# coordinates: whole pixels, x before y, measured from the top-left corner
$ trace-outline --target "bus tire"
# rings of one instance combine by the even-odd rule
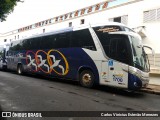
[[[23,68],[21,64],[19,64],[17,68],[17,74],[22,75],[23,71]]]
[[[85,70],[81,72],[79,77],[79,81],[81,85],[82,86],[88,88],[92,88],[94,85],[95,81],[94,80],[95,78],[93,72],[89,70]]]

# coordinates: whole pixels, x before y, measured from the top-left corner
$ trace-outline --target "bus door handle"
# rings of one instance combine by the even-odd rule
[[[110,70],[114,70],[114,68],[112,67],[110,67]]]

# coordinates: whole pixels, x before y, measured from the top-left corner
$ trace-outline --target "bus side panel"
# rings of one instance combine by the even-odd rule
[[[22,63],[21,60],[22,62],[22,58],[25,59],[25,58],[21,57],[26,55],[24,53],[24,51],[9,51],[7,57],[6,56],[7,62],[7,69],[16,71],[17,69],[17,68],[18,63]],[[23,53],[24,55],[22,55]]]
[[[30,72],[32,72],[42,74],[49,75],[57,77],[62,77],[77,80],[78,78],[78,72],[79,68],[84,67],[84,68],[87,67],[91,69],[94,74],[96,78],[96,83],[98,83],[99,77],[97,68],[94,62],[91,58],[83,49],[79,48],[62,48],[64,49],[59,49],[41,50],[29,50],[24,52],[26,53],[21,53],[25,59],[20,59],[23,61],[21,61],[23,65],[25,71]]]
[[[107,71],[103,71],[102,66],[102,61],[107,61],[107,60],[104,56],[100,48],[98,49],[96,50],[98,51],[92,51],[87,49],[83,49],[90,57],[93,61],[95,65],[96,70],[96,74],[98,77],[97,76],[98,82],[100,85],[104,85],[106,78],[108,78],[107,73],[108,75],[108,68],[107,70],[105,69]],[[103,73],[106,73],[104,77]]]

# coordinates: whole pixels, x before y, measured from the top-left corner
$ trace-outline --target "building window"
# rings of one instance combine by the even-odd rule
[[[109,19],[110,22],[117,22],[122,23],[126,25],[128,24],[128,15],[125,15],[123,16],[112,18]]]
[[[43,33],[45,33],[45,29],[43,29]]]
[[[69,22],[69,27],[72,27],[72,22]]]
[[[154,9],[146,11],[143,12],[143,21],[144,23],[157,21],[160,20],[160,8],[156,9]]]
[[[121,17],[115,17],[117,18],[113,18],[114,22],[118,22],[121,23]]]
[[[7,42],[7,39],[4,39],[4,42]]]
[[[85,20],[83,19],[81,19],[80,23],[81,25],[85,23]]]
[[[145,11],[143,14],[143,20],[144,24],[146,22],[151,22],[156,20],[156,10],[154,9],[155,10]]]
[[[16,37],[15,35],[15,39],[16,41]]]
[[[160,8],[158,9],[157,10],[157,20],[160,20]]]
[[[17,38],[18,40],[19,38],[19,34]]]

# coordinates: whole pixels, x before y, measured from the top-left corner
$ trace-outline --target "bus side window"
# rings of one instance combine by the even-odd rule
[[[57,42],[57,46],[55,47],[60,48],[68,48],[70,45],[70,32],[66,32],[68,33],[62,33],[57,35],[57,40],[58,38]]]
[[[110,52],[109,57],[118,61],[128,64],[129,62],[128,55],[128,51],[127,47],[126,38],[127,37],[118,35],[117,37],[117,34],[115,38],[115,35],[112,39],[111,37],[110,50]]]
[[[50,49],[52,46],[53,48],[51,40],[51,36],[43,36],[38,40],[39,42],[39,49]]]
[[[30,46],[30,50],[31,49],[35,50],[33,49],[37,50],[40,49],[40,45],[41,37],[36,37],[38,38],[32,38],[30,42],[31,42]]]
[[[111,39],[110,46],[110,48],[109,57],[113,59],[116,59],[116,53],[117,49],[116,51],[117,45],[117,39]]]
[[[48,37],[50,38],[47,40],[51,41],[47,43],[50,43],[49,47],[50,46],[49,48],[51,49],[51,48],[55,49],[58,48],[57,42],[58,40],[58,35],[54,34],[56,35],[52,35]]]
[[[29,50],[31,45],[30,43],[30,39],[25,39],[27,40],[23,40],[22,43],[22,50]]]
[[[73,31],[72,33],[71,40],[71,47],[77,47],[84,48],[92,50],[94,50],[95,52],[96,48],[91,35],[88,29],[84,29],[84,30]]]
[[[99,36],[100,41],[107,56],[109,56],[110,40],[108,34],[105,34],[101,32],[101,33],[98,34]]]
[[[119,39],[121,40],[117,41],[117,59],[122,62],[128,64],[128,57],[127,50],[128,52],[127,48],[126,39],[125,38],[123,39]]]
[[[20,40],[12,42],[10,47],[9,50],[11,50],[16,51],[21,50],[21,43],[20,45],[21,41]]]

